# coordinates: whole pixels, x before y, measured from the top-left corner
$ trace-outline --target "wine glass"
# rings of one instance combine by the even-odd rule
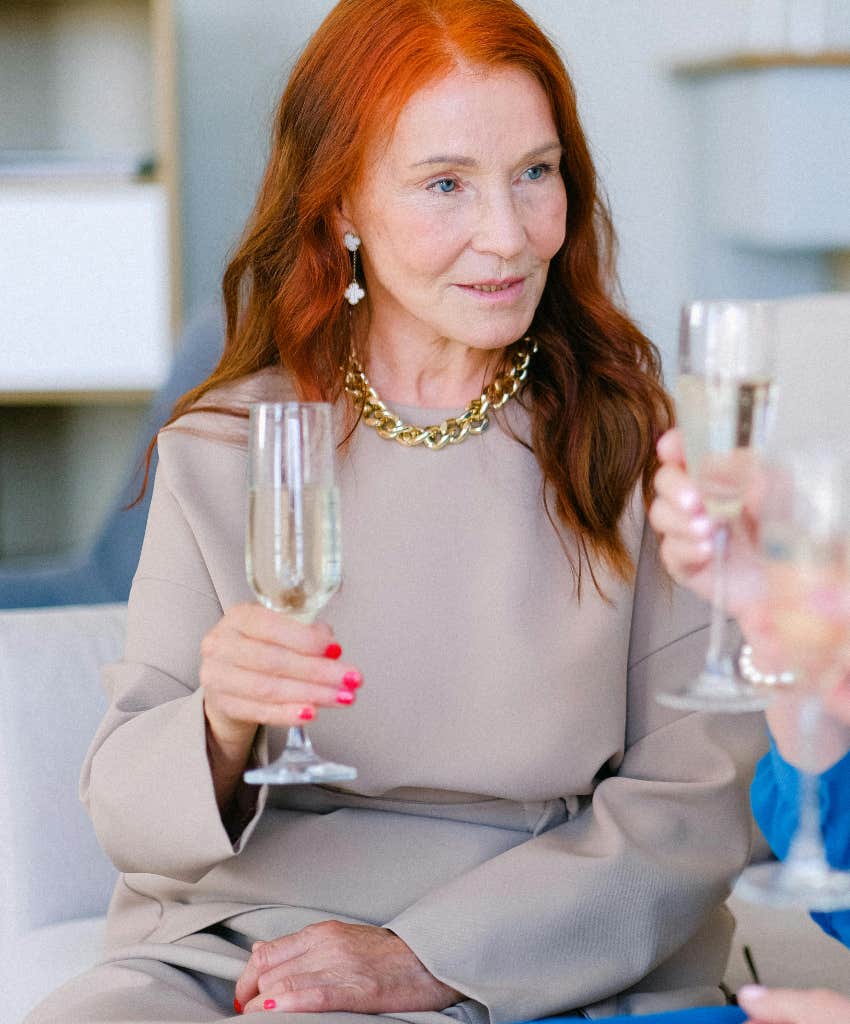
[[[727,555],[733,521],[740,513],[754,464],[754,454],[764,446],[772,424],[776,389],[773,381],[775,342],[775,312],[772,304],[760,302],[695,302],[683,307],[679,343],[679,374],[676,393],[678,422],[684,438],[688,469],[700,487],[707,513],[713,524],[713,575],[714,585],[709,641],[705,663],[699,676],[682,687],[655,693],[660,703],[679,709],[742,712],[764,709],[770,698],[740,676],[729,643],[727,615]]]
[[[335,481],[335,443],[332,409],[328,403],[257,403],[250,407],[248,469],[249,504],[245,556],[247,578],[260,604],[310,624],[341,584],[341,554],[339,497]],[[316,753],[303,727],[290,727],[283,752],[274,763],[245,772],[247,783],[295,784],[346,781],[357,777],[357,769],[325,760]]]
[[[829,867],[822,840],[818,777],[805,767],[815,763],[825,693],[835,686],[850,666],[850,615],[847,610],[847,598],[850,593],[850,461],[824,448],[789,453],[765,467],[764,501],[760,522],[760,546],[767,582],[766,610],[783,657],[796,673],[795,691],[799,693],[798,746],[801,770],[799,822],[784,862],[762,864],[746,869],[736,885],[736,894],[751,901],[826,911],[850,909],[850,872]]]

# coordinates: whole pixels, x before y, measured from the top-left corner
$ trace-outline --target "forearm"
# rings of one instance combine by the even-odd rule
[[[405,941],[434,976],[487,1007],[493,1024],[550,1015],[595,1003],[640,983],[658,964],[674,956],[705,924],[714,907],[721,903],[748,858],[750,836],[745,784],[733,756],[753,744],[761,723],[752,716],[741,716],[718,737],[710,716],[691,715],[643,739],[627,756],[620,774],[599,783],[591,805],[577,817],[487,861],[412,905],[385,924]],[[711,938],[700,956],[710,965],[690,968],[688,977],[716,986],[721,970],[707,982],[716,951]],[[717,744],[721,738],[729,743],[728,752]],[[492,900],[493,892],[505,893],[505,899]],[[447,935],[445,920],[456,922]]]
[[[218,807],[205,742],[205,724],[201,694],[197,692],[163,701],[144,711],[130,712],[114,708],[104,722],[85,763],[80,788],[102,845],[120,871],[153,873],[194,883],[214,866],[238,853],[251,833],[250,822],[236,835],[230,833]],[[124,687],[124,702],[127,707],[154,686],[175,689],[173,681],[143,668],[139,691]],[[129,665],[112,666],[112,673],[122,675],[136,671]],[[253,821],[261,814],[265,792],[260,788]]]

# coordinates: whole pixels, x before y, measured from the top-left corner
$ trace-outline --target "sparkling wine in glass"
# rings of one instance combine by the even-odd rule
[[[655,694],[662,704],[683,709],[741,712],[765,708],[770,698],[740,677],[729,643],[727,616],[727,554],[732,523],[740,513],[755,463],[755,454],[766,444],[772,424],[776,391],[773,379],[776,328],[774,308],[767,302],[695,302],[683,307],[679,348],[679,375],[676,394],[677,419],[684,438],[688,470],[698,483],[708,515],[714,526],[712,537],[714,588],[709,643],[705,663],[699,676],[682,687]]]
[[[750,901],[828,911],[850,909],[850,871],[835,870],[827,862],[820,824],[821,817],[817,774],[804,769],[815,764],[825,693],[834,687],[850,667],[850,461],[823,448],[786,454],[765,467],[765,494],[760,526],[760,544],[767,580],[766,610],[783,657],[796,674],[795,690],[800,694],[797,749],[802,766],[799,821],[784,862],[757,865],[747,869],[736,884],[736,894]]]
[[[260,604],[310,624],[341,584],[341,535],[339,497],[335,479],[335,444],[332,408],[328,403],[258,403],[250,407],[249,436],[249,507],[246,537],[245,561],[248,580]],[[357,778],[356,768],[327,761],[316,753],[303,727],[289,728],[284,750],[274,763],[245,772],[247,783],[295,784],[345,781]]]

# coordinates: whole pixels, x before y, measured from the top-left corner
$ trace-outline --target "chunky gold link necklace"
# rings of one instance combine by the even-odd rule
[[[500,408],[516,394],[527,377],[530,360],[538,348],[537,343],[525,336],[525,347],[513,353],[509,370],[489,384],[479,397],[470,401],[465,410],[456,417],[450,417],[439,424],[422,427],[406,423],[387,408],[370,383],[361,364],[351,353],[345,372],[345,389],[362,407],[362,419],[369,426],[374,427],[380,436],[389,440],[394,440],[407,447],[422,445],[433,450],[460,443],[470,434],[480,434],[489,426],[489,411]]]

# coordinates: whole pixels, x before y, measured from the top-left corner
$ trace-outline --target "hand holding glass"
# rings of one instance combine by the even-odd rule
[[[249,505],[245,555],[247,579],[262,605],[310,624],[341,584],[341,553],[339,497],[335,481],[335,442],[332,409],[328,403],[261,403],[251,406],[249,429]],[[344,781],[356,778],[356,769],[324,760],[315,751],[303,728],[294,726],[288,730],[285,748],[275,763],[245,772],[247,783],[298,784]]]
[[[736,886],[736,894],[752,901],[830,911],[850,908],[850,872],[833,869],[827,863],[820,825],[818,776],[806,769],[815,763],[824,698],[850,666],[850,462],[821,449],[788,454],[765,467],[765,493],[760,525],[760,546],[768,583],[765,613],[769,617],[776,644],[796,674],[795,690],[800,693],[799,762],[802,768],[799,823],[784,862],[763,864],[747,869]]]
[[[755,454],[765,444],[771,427],[774,394],[773,367],[775,329],[773,308],[767,303],[697,302],[684,307],[682,315],[676,401],[678,421],[685,442],[687,466],[700,488],[707,513],[713,523],[713,570],[714,588],[709,644],[704,667],[698,678],[675,690],[658,692],[657,699],[665,705],[688,710],[751,711],[765,708],[769,698],[739,677],[727,638],[727,555],[732,522],[741,512]]]

